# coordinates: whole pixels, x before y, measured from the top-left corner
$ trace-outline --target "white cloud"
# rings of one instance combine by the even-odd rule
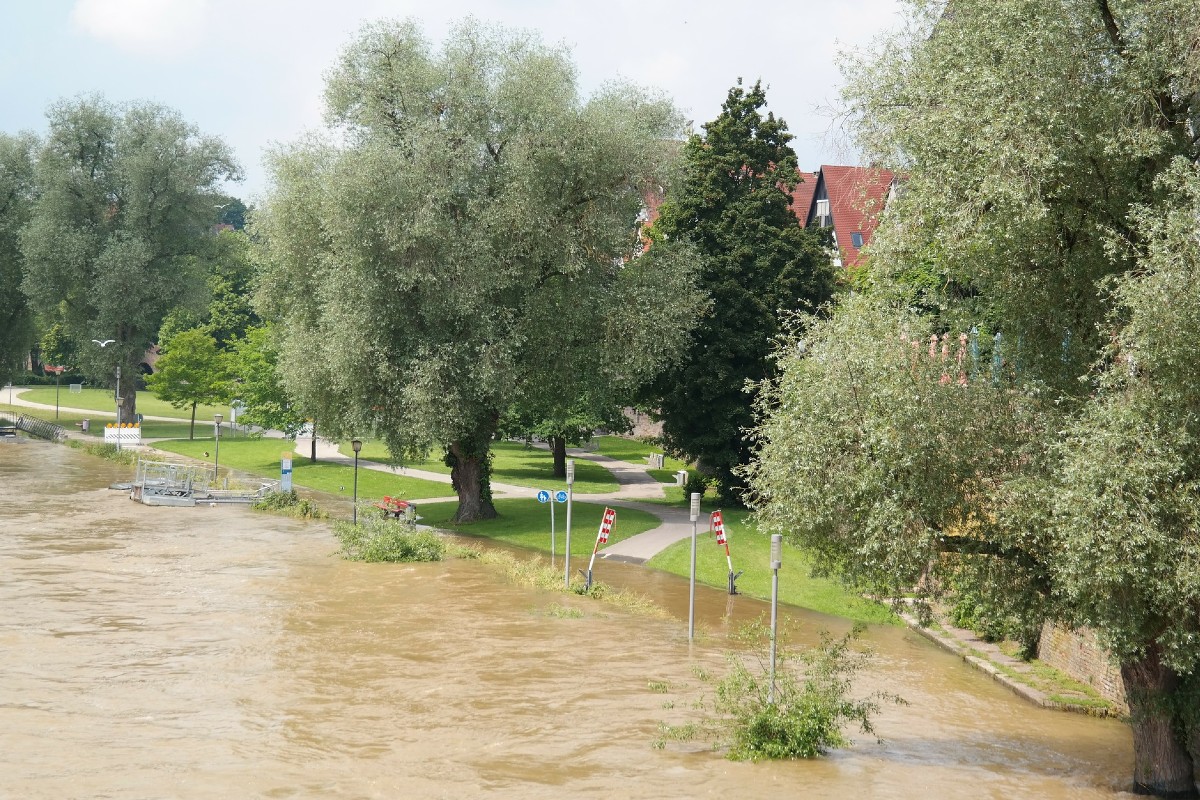
[[[179,56],[191,50],[200,42],[209,15],[208,0],[77,0],[70,17],[73,26],[85,34],[134,54],[156,57]]]

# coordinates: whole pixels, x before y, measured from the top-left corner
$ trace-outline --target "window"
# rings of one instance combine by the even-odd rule
[[[856,248],[862,248],[864,240],[862,232],[853,232],[851,235],[852,245]]]
[[[816,201],[814,217],[813,223],[817,226],[826,227],[831,225],[830,210],[830,203],[828,199],[821,199]]]

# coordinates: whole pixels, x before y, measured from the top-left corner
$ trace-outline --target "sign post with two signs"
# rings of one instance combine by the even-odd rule
[[[565,503],[567,499],[567,492],[561,490],[553,493],[548,490],[541,490],[537,492],[536,498],[539,503],[548,503],[550,508],[551,550],[552,566],[555,560],[556,543],[555,520],[554,503]]]

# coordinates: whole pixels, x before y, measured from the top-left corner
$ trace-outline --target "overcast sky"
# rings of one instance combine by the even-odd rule
[[[882,31],[899,26],[900,0],[855,0],[719,3],[706,0],[595,0],[580,2],[541,0],[323,0],[0,0],[0,132],[44,131],[46,106],[59,99],[98,91],[111,101],[150,100],[175,108],[204,132],[224,138],[235,150],[245,170],[246,182],[229,190],[250,202],[267,187],[261,153],[273,142],[288,142],[321,123],[322,76],[365,20],[416,17],[432,41],[441,44],[451,23],[470,14],[481,20],[537,30],[547,43],[565,43],[572,49],[585,93],[616,76],[665,91],[697,126],[715,117],[729,88],[738,77],[767,84],[768,108],[788,121],[802,169],[857,161],[820,109],[835,103],[842,80],[835,63],[838,51],[866,46]]]

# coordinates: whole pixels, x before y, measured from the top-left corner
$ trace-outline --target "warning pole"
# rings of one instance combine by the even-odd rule
[[[736,587],[736,579],[742,572],[734,573],[728,541],[724,525],[723,514],[719,509],[710,514],[710,529],[716,533],[716,540],[718,544],[724,546],[727,559],[728,575],[728,594],[733,595],[737,594]]]
[[[607,544],[613,523],[615,520],[615,510],[606,507],[602,519],[587,571],[585,591],[589,591],[593,582],[593,566],[600,544]]]

